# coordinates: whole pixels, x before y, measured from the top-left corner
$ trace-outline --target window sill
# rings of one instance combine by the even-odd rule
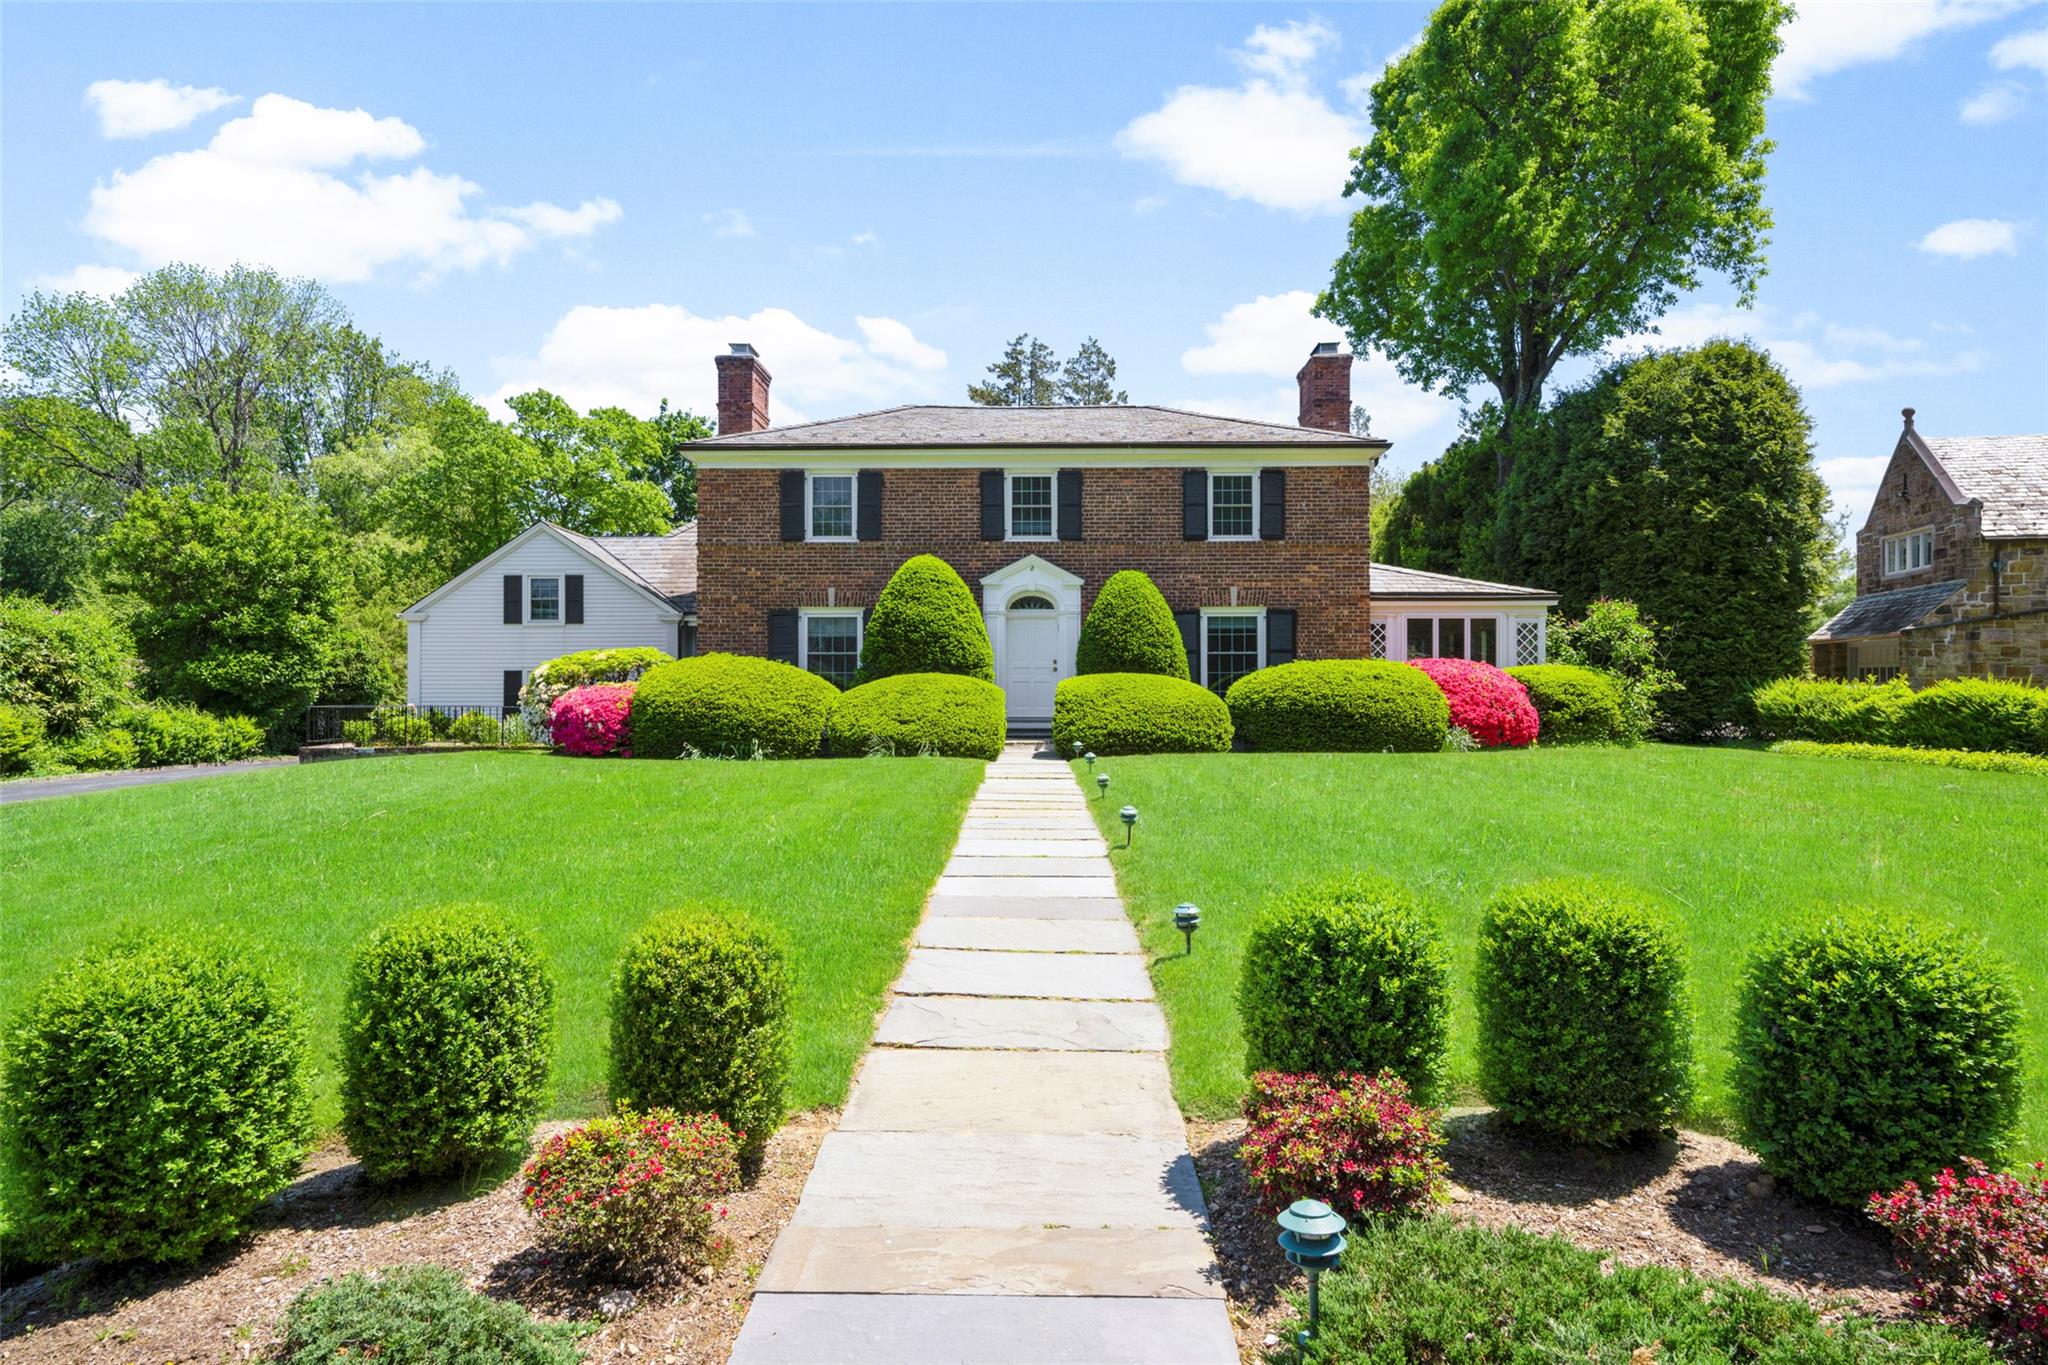
[[[1056,535],[1010,535],[1005,537],[1005,543],[1032,543],[1037,544],[1058,543],[1060,538]]]
[[[1262,539],[1257,534],[1225,535],[1212,534],[1205,538],[1210,542],[1223,543],[1252,543]]]
[[[809,544],[854,544],[859,543],[858,535],[847,535],[845,536],[806,536],[802,543]]]

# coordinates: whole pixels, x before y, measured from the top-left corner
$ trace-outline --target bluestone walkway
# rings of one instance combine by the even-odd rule
[[[1207,1216],[1164,1063],[1167,1030],[1084,796],[1065,763],[1033,757],[1034,744],[1013,744],[987,769],[835,1132],[825,1138],[795,1214],[773,1247],[731,1359],[737,1364],[1123,1362],[1232,1365],[1238,1360],[1217,1267],[1204,1234]]]

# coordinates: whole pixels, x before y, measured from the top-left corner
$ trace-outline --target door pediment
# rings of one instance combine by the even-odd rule
[[[980,581],[985,591],[993,589],[1000,595],[1004,590],[1025,587],[1039,587],[1070,593],[1079,589],[1085,580],[1036,554],[1029,554],[983,577]]]

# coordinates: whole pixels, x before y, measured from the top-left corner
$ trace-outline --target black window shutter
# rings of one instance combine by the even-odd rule
[[[1181,636],[1188,661],[1190,678],[1198,683],[1201,679],[1201,628],[1199,611],[1175,611],[1174,618]]]
[[[805,478],[803,470],[782,470],[780,474],[779,494],[780,508],[780,536],[783,541],[799,541],[805,538]]]
[[[508,710],[516,709],[519,705],[519,694],[525,677],[520,669],[503,670],[503,687],[502,706]]]
[[[570,574],[564,576],[563,597],[563,619],[565,624],[579,625],[584,623],[584,576],[580,574]]]
[[[863,470],[858,472],[856,505],[857,517],[857,539],[864,541],[879,541],[882,537],[883,472],[879,470]]]
[[[1083,471],[1079,469],[1060,470],[1057,476],[1057,536],[1061,541],[1077,541],[1083,539]]]
[[[768,614],[768,627],[769,637],[768,658],[794,665],[798,662],[798,613],[794,611],[775,611]]]
[[[1280,540],[1285,536],[1286,474],[1285,469],[1263,469],[1259,476],[1260,516],[1260,538],[1266,540]]]
[[[1188,540],[1204,540],[1208,538],[1208,476],[1206,470],[1188,469],[1183,472],[1183,537]]]
[[[982,470],[980,477],[981,539],[986,540],[1003,540],[1006,533],[1005,478],[1002,470]]]
[[[1270,666],[1292,662],[1296,659],[1296,610],[1289,608],[1268,608],[1266,612],[1266,634],[1265,665]]]
[[[523,579],[521,575],[508,574],[503,576],[503,624],[522,624],[524,618]]]

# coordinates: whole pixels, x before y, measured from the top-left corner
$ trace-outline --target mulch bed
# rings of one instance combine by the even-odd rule
[[[1893,1266],[1887,1237],[1858,1214],[1813,1203],[1778,1188],[1751,1154],[1731,1140],[1695,1133],[1614,1152],[1552,1145],[1505,1130],[1482,1111],[1446,1119],[1453,1200],[1445,1212],[1462,1222],[1557,1235],[1628,1265],[1660,1265],[1705,1275],[1737,1277],[1805,1298],[1824,1310],[1848,1307],[1882,1318],[1902,1315],[1909,1286]],[[1300,1322],[1285,1295],[1305,1286],[1275,1245],[1276,1225],[1255,1204],[1236,1156],[1245,1125],[1233,1122],[1189,1121],[1189,1140],[1206,1199],[1241,1356],[1259,1362],[1274,1345],[1291,1342]]]
[[[319,1152],[246,1237],[195,1266],[164,1270],[61,1268],[0,1292],[0,1362],[106,1362],[110,1365],[262,1360],[275,1340],[274,1326],[289,1301],[310,1286],[353,1271],[416,1263],[447,1265],[486,1293],[520,1302],[545,1319],[609,1319],[584,1342],[590,1362],[637,1361],[693,1365],[725,1362],[745,1314],[753,1283],[774,1239],[794,1210],[820,1143],[836,1121],[836,1111],[818,1110],[795,1117],[770,1140],[758,1181],[731,1199],[724,1229],[734,1248],[724,1266],[680,1287],[643,1287],[583,1274],[534,1246],[531,1220],[520,1207],[517,1167],[478,1188],[451,1186],[392,1197],[364,1185],[357,1167],[339,1147]],[[536,1139],[569,1126],[550,1123]]]

